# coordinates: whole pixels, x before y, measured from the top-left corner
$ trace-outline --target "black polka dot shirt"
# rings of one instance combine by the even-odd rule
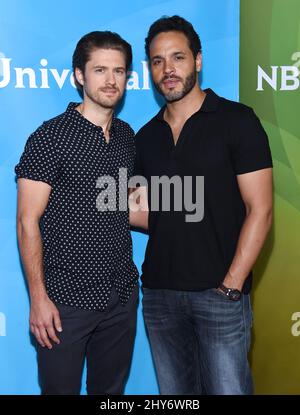
[[[40,222],[40,227],[43,244],[45,285],[48,295],[55,302],[88,310],[104,310],[107,305],[112,287],[114,285],[122,304],[126,304],[138,281],[138,272],[132,260],[132,245],[127,208],[123,209],[100,211],[96,203],[98,196],[106,187],[104,182],[102,189],[96,186],[97,180],[102,176],[111,176],[116,181],[116,206],[119,206],[120,187],[118,181],[120,168],[127,168],[127,177],[121,183],[122,189],[127,188],[127,181],[133,174],[135,152],[133,131],[129,125],[114,116],[110,131],[110,141],[106,142],[102,129],[85,119],[75,108],[78,103],[70,103],[66,112],[44,123],[29,137],[19,163],[15,168],[17,177],[46,182],[52,187],[48,203]]]

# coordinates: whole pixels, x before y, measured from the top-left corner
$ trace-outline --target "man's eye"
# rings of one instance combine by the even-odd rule
[[[98,72],[102,73],[103,72],[103,68],[98,68],[97,67],[96,72]]]
[[[177,60],[181,60],[185,58],[182,56],[176,56],[175,60],[176,59]]]
[[[154,62],[153,60],[153,65],[156,66],[160,64],[162,62],[159,60],[155,60]]]

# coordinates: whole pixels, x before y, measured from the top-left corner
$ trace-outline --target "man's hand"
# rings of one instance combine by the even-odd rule
[[[129,220],[131,226],[136,227],[143,228],[147,230],[148,228],[149,209],[148,204],[147,192],[147,188],[143,186],[136,188],[130,188],[129,191],[128,206],[129,204]]]
[[[53,302],[49,298],[46,292],[44,280],[43,259],[43,245],[39,225],[41,217],[46,209],[51,191],[51,186],[45,182],[32,180],[23,178],[18,178],[18,218],[17,222],[19,246],[23,264],[28,282],[31,301],[30,322],[30,328],[40,345],[52,349],[52,345],[50,339],[59,345],[60,342],[56,335],[55,329],[58,331],[62,331],[59,313]]]
[[[62,327],[60,318],[59,313],[56,307],[49,297],[45,297],[45,298],[37,300],[33,300],[31,304],[30,317],[30,327],[31,331],[35,336],[39,344],[43,347],[48,347],[48,349],[52,349],[52,345],[50,340],[54,341],[56,344],[60,344],[60,341],[56,335],[55,329],[58,333],[62,331]]]

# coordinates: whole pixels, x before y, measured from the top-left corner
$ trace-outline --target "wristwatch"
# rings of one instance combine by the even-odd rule
[[[227,296],[229,300],[234,301],[239,301],[241,297],[242,294],[240,290],[226,287],[225,285],[221,284],[218,288]]]

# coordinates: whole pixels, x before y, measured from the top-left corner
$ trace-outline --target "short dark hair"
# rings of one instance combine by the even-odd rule
[[[188,40],[189,46],[192,52],[194,57],[196,58],[197,54],[202,51],[201,42],[199,36],[194,29],[192,24],[183,18],[177,15],[169,17],[170,16],[164,16],[157,20],[151,25],[149,29],[148,34],[145,40],[145,49],[148,59],[150,56],[149,49],[150,51],[150,44],[155,36],[163,32],[175,31],[180,32],[184,34]]]
[[[109,31],[93,31],[83,36],[79,41],[76,46],[75,50],[73,54],[72,63],[74,77],[76,86],[82,93],[82,87],[77,81],[75,75],[75,68],[79,68],[84,74],[86,63],[89,61],[91,53],[96,49],[100,48],[105,49],[112,49],[121,51],[125,57],[126,66],[126,70],[128,70],[132,63],[132,50],[131,45],[120,36],[116,33]]]

